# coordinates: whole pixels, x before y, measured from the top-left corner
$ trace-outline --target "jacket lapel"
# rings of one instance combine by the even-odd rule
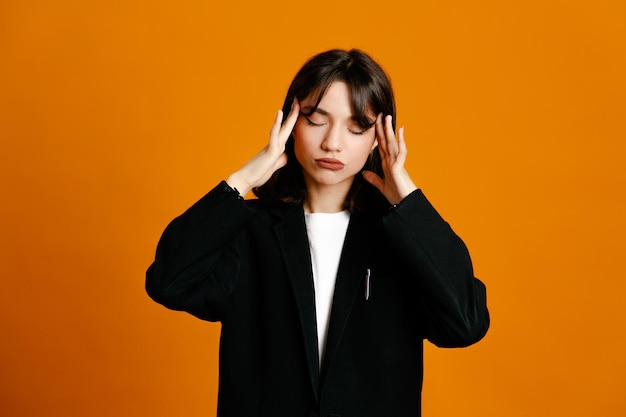
[[[375,243],[370,241],[366,219],[355,214],[351,219],[347,232],[337,275],[326,345],[324,362],[322,366],[322,380],[332,365],[334,356],[344,331],[351,311],[357,296],[365,294],[359,294],[359,289],[363,287],[366,275],[368,260],[371,256],[371,249]]]
[[[298,208],[276,211],[276,213],[284,217],[282,221],[276,224],[274,228],[278,242],[281,248],[286,268],[292,284],[293,291],[297,306],[303,334],[310,377],[316,400],[318,398],[319,378],[319,366],[317,332],[314,287],[310,256],[310,252],[302,206]]]

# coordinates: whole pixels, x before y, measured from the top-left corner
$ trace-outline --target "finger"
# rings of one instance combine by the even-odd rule
[[[408,152],[404,135],[404,126],[403,126],[399,129],[398,134],[398,157],[397,159],[400,164],[404,165],[406,158]]]
[[[292,131],[298,118],[300,107],[296,97],[292,103],[290,112],[286,119],[281,128],[281,135],[286,136],[285,141],[288,138]]]
[[[362,175],[363,175],[364,179],[375,187],[382,193],[382,192],[384,188],[384,180],[379,176],[375,173],[371,171],[364,171]]]
[[[291,106],[289,115],[288,115],[287,119],[297,119],[297,117],[299,113],[300,107],[299,102],[296,97],[294,99]],[[285,124],[287,121],[286,119]]]
[[[280,132],[283,115],[282,110],[278,110],[275,118],[274,123],[270,131],[270,137],[268,147],[273,150],[277,151],[281,148],[280,139]]]
[[[379,152],[382,160],[386,157],[387,153],[387,144],[386,135],[384,131],[382,119],[382,113],[377,115],[376,122],[375,121],[376,136],[378,143]]]
[[[398,146],[396,141],[395,134],[392,123],[392,116],[388,115],[385,119],[385,132],[387,140],[387,148],[388,154],[394,158],[398,155]]]
[[[280,130],[282,121],[283,114],[282,110],[278,110],[275,118],[274,122],[270,131],[270,138],[275,137],[277,136]]]

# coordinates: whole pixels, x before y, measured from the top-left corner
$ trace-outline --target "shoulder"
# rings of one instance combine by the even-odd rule
[[[276,213],[278,214],[291,211],[298,208],[302,205],[297,205],[287,204],[280,201],[270,199],[260,198],[253,198],[251,199],[245,199],[244,203],[247,207],[251,209],[259,212]]]
[[[243,201],[248,210],[256,213],[256,219],[257,223],[262,222],[271,225],[276,225],[285,222],[292,224],[299,223],[304,224],[304,211],[301,204],[289,204],[279,201],[262,198],[256,199],[247,199]]]

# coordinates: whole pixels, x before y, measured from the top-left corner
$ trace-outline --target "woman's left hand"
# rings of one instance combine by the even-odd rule
[[[392,204],[397,204],[417,188],[411,179],[404,166],[406,160],[407,150],[406,144],[404,138],[404,126],[398,130],[398,136],[397,141],[392,125],[392,116],[388,115],[383,119],[382,114],[378,114],[375,124],[379,152],[382,162],[382,167],[384,175],[384,179],[372,171],[365,171],[363,174],[365,180],[375,186],[386,198]]]

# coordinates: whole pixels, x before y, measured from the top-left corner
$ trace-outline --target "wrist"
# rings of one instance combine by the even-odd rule
[[[246,195],[251,189],[248,183],[240,178],[237,172],[232,174],[226,179],[226,183],[232,188],[238,192],[242,197]]]
[[[395,179],[395,189],[396,193],[393,198],[394,202],[390,200],[390,203],[394,205],[397,204],[403,200],[409,195],[418,189],[418,188],[405,170],[404,174]]]

